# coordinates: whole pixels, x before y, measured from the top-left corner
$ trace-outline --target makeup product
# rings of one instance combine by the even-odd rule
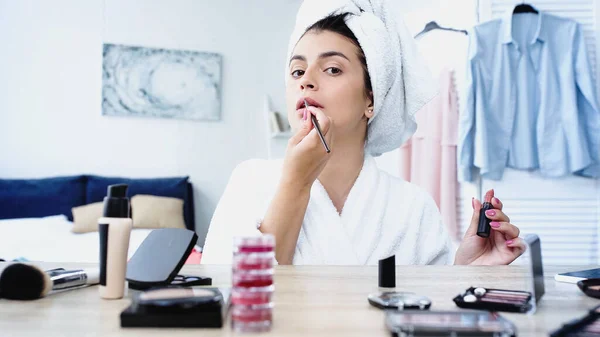
[[[537,304],[545,293],[545,287],[543,277],[543,266],[541,251],[541,244],[538,236],[534,234],[529,234],[524,237],[524,240],[527,244],[527,253],[529,251],[531,291],[496,289],[481,287],[471,287],[460,294],[453,299],[456,305],[462,308],[473,309],[480,309],[492,311],[499,311],[525,313],[535,313]]]
[[[408,311],[395,311],[389,310],[386,314],[386,324],[387,328],[394,336],[403,337],[423,336],[450,337],[472,336],[483,337],[515,337],[517,334],[517,330],[514,324],[496,313],[481,311]]]
[[[251,257],[246,253],[261,253],[274,252],[275,243],[275,239],[273,235],[268,234],[264,234],[259,236],[241,237],[234,237],[233,248],[234,258],[238,255],[241,259],[245,259]]]
[[[100,257],[100,281],[99,292],[101,297],[105,299],[119,299],[124,296],[126,285],[126,276],[128,249],[132,227],[132,220],[130,217],[130,204],[127,196],[127,191],[128,185],[124,184],[108,185],[107,195],[104,199],[103,217],[99,219]]]
[[[323,134],[321,130],[318,122],[316,118],[313,114],[309,114],[311,115],[311,120],[314,126],[325,149],[327,153],[330,153],[330,149],[326,142]],[[305,103],[305,107],[308,111],[308,107],[309,105],[305,98],[304,103]]]
[[[429,309],[431,305],[431,300],[426,297],[417,295],[410,292],[404,292],[394,291],[396,286],[395,277],[395,271],[396,267],[395,262],[395,254],[387,258],[379,260],[378,267],[378,285],[380,292],[369,294],[367,299],[371,305],[381,309],[393,309],[406,310],[410,309],[423,310]]]
[[[369,294],[368,299],[369,303],[374,306],[381,309],[413,310],[425,310],[429,309],[431,305],[431,301],[429,298],[412,293],[406,292],[384,292],[377,294]]]
[[[589,311],[587,315],[581,318],[568,322],[558,329],[550,334],[551,337],[600,337],[600,306],[599,306]]]
[[[269,269],[273,268],[274,260],[274,252],[261,252],[242,254],[235,255],[233,258],[233,268],[236,270],[260,270]]]
[[[251,288],[254,287],[267,287],[273,284],[273,268],[269,269],[249,270],[237,270],[232,276],[233,287]]]
[[[378,287],[386,289],[391,289],[395,288],[395,267],[396,269],[395,260],[395,254],[389,257],[378,261]]]
[[[454,302],[461,308],[480,309],[494,311],[517,312],[523,313],[528,311],[532,308],[530,302],[532,294],[525,291],[516,291],[496,289],[491,289],[480,287],[471,287],[461,294],[454,298]]]
[[[233,291],[232,294],[231,303],[234,305],[263,305],[271,303],[274,286],[269,286],[267,287],[262,287],[245,289],[241,290],[238,288],[233,288],[237,291]]]
[[[44,297],[49,294],[90,286],[99,282],[99,273],[98,269],[90,269],[68,270],[61,268],[44,271],[37,266],[19,263],[9,265],[5,268],[0,276],[0,297],[16,300],[31,300]]]
[[[588,279],[577,282],[577,285],[581,291],[587,295],[587,296],[600,299],[600,279],[596,278],[594,279]]]
[[[178,288],[161,288],[145,291],[135,298],[130,306],[123,311],[120,316],[122,327],[182,327],[186,328],[195,327],[218,328],[223,326],[228,310],[230,298],[230,288],[201,287],[195,288]]]
[[[273,268],[274,260],[275,237],[271,235],[263,235],[255,237],[238,237],[234,239],[232,278],[231,300],[232,304],[231,325],[233,330],[237,332],[263,332],[271,330],[273,316],[273,305],[272,298],[274,290]]]
[[[190,230],[177,228],[164,228],[154,230],[147,236],[131,258],[127,264],[126,278],[130,288],[140,290],[170,285],[174,285],[174,281],[197,241],[197,236],[195,232]],[[179,284],[185,285],[181,282],[190,277],[181,275],[179,278]],[[209,285],[211,284],[188,284],[185,286],[200,285]]]
[[[272,302],[267,304],[255,305],[241,305],[237,304],[232,306],[231,315],[232,327],[235,332],[264,332],[269,331],[272,325],[273,315],[273,306]]]
[[[485,212],[494,208],[493,207],[491,201],[493,195],[493,191],[488,191],[484,197],[484,202],[480,210],[478,226],[477,231],[477,235],[484,238],[488,238],[490,236],[491,226],[490,228],[491,219],[487,218]]]

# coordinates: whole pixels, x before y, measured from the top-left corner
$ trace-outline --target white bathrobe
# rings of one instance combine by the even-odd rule
[[[311,189],[309,203],[304,217],[292,264],[305,265],[376,265],[380,259],[396,254],[396,263],[401,265],[422,264],[452,264],[455,250],[433,199],[419,187],[381,171],[373,158],[367,155],[362,169],[348,196],[340,215],[323,187],[317,179]],[[275,193],[281,173],[282,160],[249,160],[240,164],[234,171],[213,216],[203,250],[202,264],[230,264],[232,260],[232,242],[234,236],[260,235],[257,225],[263,218]]]

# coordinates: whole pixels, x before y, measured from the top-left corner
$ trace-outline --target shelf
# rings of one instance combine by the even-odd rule
[[[271,138],[289,138],[294,134],[290,131],[286,131],[282,132],[278,132],[274,133],[271,134]]]

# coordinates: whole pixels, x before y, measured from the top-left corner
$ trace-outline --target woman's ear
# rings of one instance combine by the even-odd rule
[[[367,105],[365,115],[368,119],[372,118],[374,114],[373,110],[374,108],[373,96],[373,92],[371,91],[368,96],[367,99]]]

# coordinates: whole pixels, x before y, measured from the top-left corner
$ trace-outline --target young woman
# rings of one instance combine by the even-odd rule
[[[372,17],[385,19],[379,11],[360,8],[356,13],[331,14],[309,26],[294,45],[288,63],[286,83],[287,116],[295,134],[290,138],[284,160],[248,160],[236,168],[213,216],[203,252],[203,263],[231,263],[233,236],[271,233],[276,239],[276,259],[279,264],[376,264],[379,259],[395,254],[397,264],[479,264],[492,265],[509,264],[525,250],[525,244],[519,237],[519,230],[502,210],[502,204],[496,197],[491,201],[495,209],[485,215],[493,220],[490,238],[476,236],[481,204],[479,200],[473,198],[473,218],[457,251],[453,246],[433,199],[417,186],[380,171],[370,153],[370,140],[384,137],[369,123],[372,118],[383,118],[390,108],[378,103],[399,88],[395,86],[373,88],[373,76],[380,69],[393,73],[398,69],[388,69],[376,63],[379,59],[366,54],[350,26],[359,27],[357,17],[366,11]],[[327,153],[311,120],[311,115],[315,116],[331,152]],[[404,101],[412,99],[407,89]],[[373,29],[374,39],[381,30]],[[362,33],[368,29],[354,29]]]

